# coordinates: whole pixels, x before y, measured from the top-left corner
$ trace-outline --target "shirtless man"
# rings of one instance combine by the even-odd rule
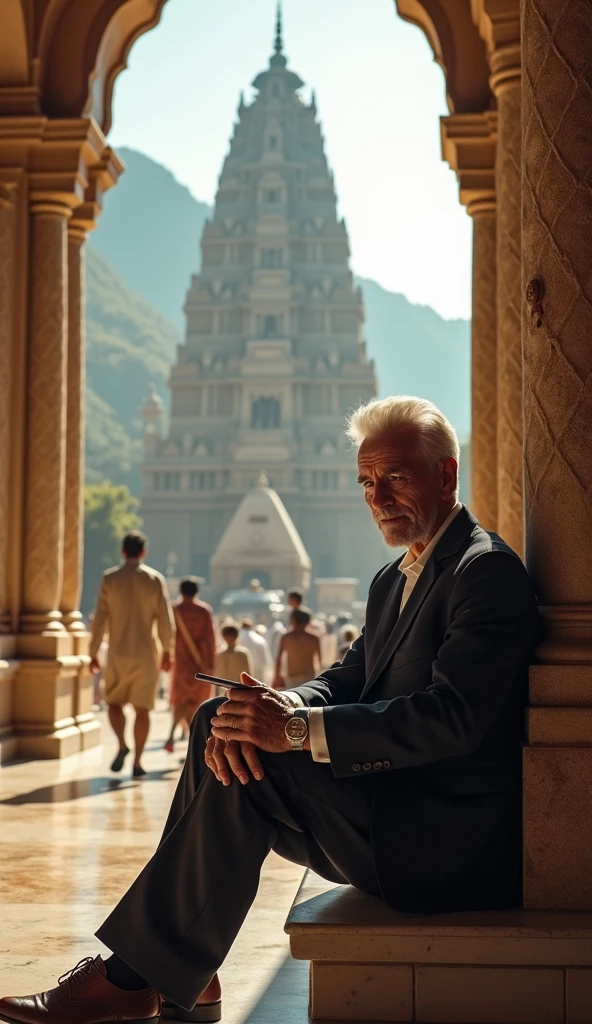
[[[290,615],[290,630],[281,637],[276,663],[274,688],[281,689],[296,686],[315,678],[321,669],[321,651],[319,637],[311,632],[308,628],[311,618],[310,612],[303,608],[295,608]],[[281,673],[281,662],[285,652],[287,663],[287,672],[285,681]]]

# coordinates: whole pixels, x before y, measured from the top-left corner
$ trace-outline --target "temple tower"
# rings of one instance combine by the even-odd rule
[[[345,223],[337,217],[335,185],[326,160],[314,95],[308,104],[299,95],[304,83],[288,66],[283,51],[281,17],[278,11],[275,46],[268,68],[254,79],[255,98],[250,103],[241,98],[234,132],[221,174],[213,215],[202,232],[202,272],[193,276],[186,298],[186,335],[170,377],[172,400],[168,436],[152,435],[145,449],[143,511],[153,562],[162,568],[172,548],[181,568],[209,578],[210,558],[243,496],[254,486],[262,469],[285,506],[312,560],[312,576],[350,576],[359,578],[363,589],[389,556],[364,504],[357,481],[355,456],[343,434],[346,412],[377,395],[374,365],[367,357],[363,338],[364,304],[349,267],[349,246]]]

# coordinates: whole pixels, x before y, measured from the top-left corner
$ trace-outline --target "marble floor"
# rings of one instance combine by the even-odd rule
[[[0,768],[0,994],[22,994],[53,986],[56,978],[85,956],[107,952],[92,934],[150,856],[157,842],[177,779],[185,747],[181,743],[173,756],[161,750],[170,720],[163,704],[153,715],[153,728],[145,758],[147,778],[133,782],[125,768],[120,777],[111,774],[108,766],[116,751],[107,725],[104,729],[104,746],[64,760],[17,763]],[[272,854],[266,862],[257,899],[222,969],[224,1024],[276,1024],[281,1014],[283,1024],[303,1024],[307,1019],[308,964],[291,960],[283,925],[303,871]]]

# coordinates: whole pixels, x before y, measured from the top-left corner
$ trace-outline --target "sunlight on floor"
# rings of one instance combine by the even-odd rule
[[[108,767],[114,755],[114,742],[105,727],[105,745],[61,761],[42,761],[4,766],[0,771],[0,994],[24,994],[54,985],[57,977],[84,956],[107,952],[92,934],[147,860],[158,841],[185,752],[182,744],[172,756],[161,750],[170,720],[163,703],[153,717],[153,730],[144,762],[149,775],[138,783],[130,778],[131,758],[120,776],[111,775]],[[303,871],[272,854],[265,866],[257,899],[222,971],[224,1019],[229,1024],[275,1024],[281,1014],[283,1024],[303,1024],[307,1018],[307,963],[291,961],[283,925]]]

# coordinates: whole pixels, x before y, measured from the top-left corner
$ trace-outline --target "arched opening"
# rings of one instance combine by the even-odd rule
[[[218,128],[210,150],[202,136],[199,162],[181,154],[185,95],[194,121],[199,117],[200,60],[184,73],[190,38],[208,37],[200,56],[222,44],[217,22],[192,7],[190,32],[181,6],[167,5],[159,32],[149,35],[133,51],[131,72],[117,86],[113,139],[128,163],[128,174],[105,204],[106,210],[92,244],[133,288],[173,322],[183,342],[173,377],[172,417],[186,433],[187,417],[194,417],[193,433],[202,433],[196,417],[215,432],[224,419],[238,433],[246,426],[262,434],[282,427],[300,434],[299,417],[305,417],[310,432],[316,416],[320,433],[311,442],[323,464],[284,467],[278,479],[296,526],[308,530],[288,487],[338,495],[342,489],[355,501],[352,473],[340,467],[346,451],[323,449],[328,409],[334,410],[336,436],[349,409],[372,396],[372,385],[349,380],[360,341],[377,366],[379,394],[400,391],[426,394],[452,418],[465,445],[470,432],[469,331],[470,226],[458,206],[456,181],[441,163],[435,117],[446,110],[442,72],[429,66],[429,50],[422,36],[396,18],[389,0],[373,0],[371,8],[352,16],[351,37],[370,19],[382,56],[360,67],[357,83],[338,73],[344,58],[333,50],[329,11],[319,21],[317,41],[304,34],[306,15],[287,8],[284,47],[291,67],[306,70],[307,86],[283,79],[284,66],[261,75],[254,91],[241,93],[234,129]],[[299,395],[280,400],[264,393],[241,407],[240,377],[229,381],[238,359],[255,356],[252,338],[276,343],[274,358],[308,360],[311,369]],[[246,128],[256,93],[270,110],[261,124],[262,162],[271,159],[256,191],[257,218],[270,223],[253,245],[245,215],[249,186],[230,170],[253,158],[256,135]],[[336,173],[313,185],[289,179],[285,167],[294,146],[282,109],[292,94],[309,113],[300,156],[327,172],[327,156]],[[232,150],[224,166],[213,223],[205,229],[201,278],[194,251],[209,212],[205,203],[191,204],[185,191],[186,213],[178,218],[165,197],[164,175],[170,168],[200,196],[212,197],[228,134]],[[179,105],[179,117],[168,123],[166,152],[150,134],[148,111],[164,99],[148,69],[182,39],[171,83],[163,79],[168,105]],[[440,65],[457,69],[452,88],[459,109],[469,109],[472,83],[463,79],[454,47],[457,29],[441,11],[431,36],[437,41]],[[248,269],[287,274],[291,288],[298,284],[303,297],[284,308],[268,290],[251,312],[247,309],[250,281],[243,276]],[[240,11],[227,58],[237,96],[254,73],[233,43],[244,31],[257,49],[256,33],[265,36],[265,12],[259,12],[251,25]],[[366,304],[366,324],[358,309],[346,308],[346,279],[335,277],[350,248]],[[335,185],[352,237],[329,237]],[[410,82],[422,94],[424,126],[417,128],[402,97]],[[441,341],[433,348],[432,325],[415,323],[419,304],[431,302],[436,311],[435,330]],[[156,175],[163,175],[163,197],[148,222],[144,212],[152,186],[142,193],[142,179],[161,192]],[[292,218],[296,202],[302,222],[293,240],[272,227]],[[417,185],[417,165],[436,175],[438,184]],[[462,461],[462,494],[468,496],[468,446]],[[149,494],[144,502],[146,529],[154,533],[162,527],[152,527]],[[337,72],[328,75],[323,51],[332,50]],[[335,567],[347,547],[331,539]],[[219,459],[221,440],[209,445],[208,461]],[[165,540],[153,543],[154,558],[164,558]],[[197,365],[201,377],[191,390],[188,374]],[[227,469],[230,491],[243,477]],[[159,373],[159,389],[166,400],[166,373]],[[318,135],[320,122],[327,133],[327,153]],[[351,334],[356,354],[342,351]],[[203,71],[212,87],[217,71]],[[389,57],[394,46],[402,57],[394,63]],[[213,87],[210,103],[218,103],[219,88]],[[285,288],[279,279],[261,288]],[[389,68],[387,82],[375,67]],[[186,298],[184,292],[192,273],[196,275]],[[338,98],[334,83],[342,80]]]
[[[268,396],[261,396],[252,402],[251,411],[251,427],[256,430],[263,430],[278,429],[281,425],[281,402],[276,398]]]

